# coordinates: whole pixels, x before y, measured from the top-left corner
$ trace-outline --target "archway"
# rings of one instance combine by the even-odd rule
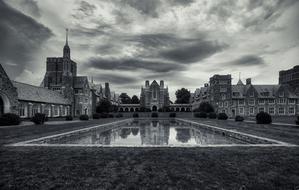
[[[176,111],[176,112],[180,112],[178,111],[180,110],[177,106]]]
[[[181,108],[181,112],[185,112],[185,108],[183,108],[185,107]]]
[[[123,108],[119,108],[121,109],[118,111],[123,112]]]
[[[152,109],[152,111],[157,111],[157,106],[153,106]]]
[[[134,108],[130,108],[130,112],[134,112]]]
[[[4,111],[4,102],[1,96],[0,97],[0,116],[3,115]]]
[[[125,108],[125,112],[128,112],[130,110],[127,108]]]
[[[2,114],[11,112],[10,107],[10,102],[8,98],[5,94],[1,94],[0,92],[0,115],[2,115]]]

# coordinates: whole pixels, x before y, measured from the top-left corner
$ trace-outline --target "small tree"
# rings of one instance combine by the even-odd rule
[[[131,101],[132,104],[139,104],[140,102],[139,98],[135,95],[133,95]]]
[[[256,116],[256,120],[257,124],[270,124],[272,123],[272,119],[271,115],[266,112],[259,112]]]
[[[201,102],[198,108],[193,111],[196,112],[204,112],[209,113],[214,112],[214,109],[212,105],[208,102]]]
[[[131,97],[126,94],[128,93],[121,93],[119,97],[121,101],[122,104],[131,104],[132,102],[131,98],[129,98]]]
[[[111,106],[111,102],[105,99],[103,99],[103,101],[102,99],[96,108],[96,112],[99,113],[106,113],[110,112],[112,107]]]
[[[182,89],[177,90],[175,94],[176,94],[176,99],[175,103],[180,104],[186,104],[190,102],[190,98],[191,96],[190,91],[184,88],[180,88]]]

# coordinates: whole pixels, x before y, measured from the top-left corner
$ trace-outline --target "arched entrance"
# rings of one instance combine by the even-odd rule
[[[0,97],[0,116],[3,115],[4,111],[4,102],[1,96]]]
[[[152,111],[157,111],[157,106],[154,105],[152,108]]]

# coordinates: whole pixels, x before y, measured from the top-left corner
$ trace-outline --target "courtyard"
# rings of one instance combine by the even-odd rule
[[[0,184],[0,189],[297,189],[299,185],[299,148],[295,146],[281,146],[253,147],[249,146],[241,147],[237,146],[215,147],[96,147],[49,147],[45,146],[17,147],[4,146],[4,145],[67,132],[126,119],[125,118],[105,119],[54,125],[32,125],[0,128],[1,139],[0,160],[1,173]],[[299,145],[299,128],[295,126],[261,125],[251,123],[192,118],[188,118],[188,120],[248,134],[277,140],[295,145]]]

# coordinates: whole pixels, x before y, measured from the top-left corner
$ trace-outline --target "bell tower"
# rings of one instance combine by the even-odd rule
[[[68,45],[68,29],[66,29],[66,41],[65,45],[63,49],[63,58],[71,59],[69,58],[71,58],[70,55],[70,49]]]

